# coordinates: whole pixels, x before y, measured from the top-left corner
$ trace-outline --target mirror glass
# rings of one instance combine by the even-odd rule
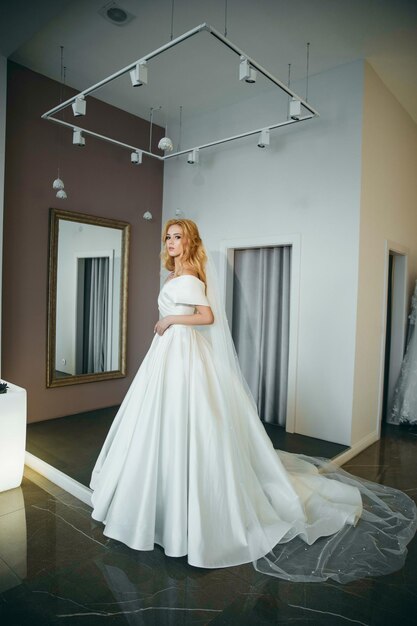
[[[50,242],[47,385],[51,387],[125,376],[126,362],[126,326],[128,250],[130,225],[125,222],[73,212],[51,209],[50,216]]]

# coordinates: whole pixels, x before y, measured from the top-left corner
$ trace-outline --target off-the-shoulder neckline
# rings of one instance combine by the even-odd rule
[[[172,282],[181,278],[185,278],[185,277],[189,278],[193,278],[199,281],[200,282],[204,285],[205,285],[205,283],[195,276],[191,274],[185,274],[169,279],[166,280],[163,286],[165,287],[167,285]]]

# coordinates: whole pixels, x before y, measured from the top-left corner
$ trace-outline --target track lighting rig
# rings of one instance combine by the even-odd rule
[[[319,113],[305,100],[292,91],[289,86],[283,83],[241,50],[236,45],[214,28],[207,24],[203,23],[148,54],[53,108],[42,115],[43,119],[68,127],[73,130],[73,143],[80,146],[85,146],[85,136],[88,135],[127,149],[131,152],[131,162],[135,164],[141,164],[143,155],[162,161],[182,155],[187,155],[187,162],[191,164],[198,164],[200,151],[204,149],[253,135],[259,135],[258,147],[263,148],[270,144],[270,131],[281,127],[318,117]],[[202,32],[207,32],[239,57],[239,63],[238,72],[239,80],[248,83],[255,83],[258,75],[262,75],[289,97],[289,112],[288,119],[270,125],[266,128],[252,129],[236,135],[227,137],[184,150],[170,151],[163,156],[124,143],[111,138],[74,125],[53,116],[65,108],[71,105],[75,117],[86,116],[86,97],[105,85],[129,72],[132,87],[140,87],[148,85],[148,62],[154,58]]]

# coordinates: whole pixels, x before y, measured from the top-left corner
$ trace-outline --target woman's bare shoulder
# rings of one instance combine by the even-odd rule
[[[198,275],[196,271],[191,267],[183,266],[181,276],[192,276],[196,278],[198,278]]]
[[[168,283],[168,282],[174,278],[175,278],[175,273],[172,271],[171,271],[166,278],[164,282],[164,284]]]

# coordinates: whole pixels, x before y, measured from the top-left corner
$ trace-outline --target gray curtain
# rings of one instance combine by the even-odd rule
[[[84,290],[84,312],[83,335],[83,373],[91,373],[107,371],[108,367],[107,360],[109,300],[108,288],[109,280],[109,259],[104,257],[85,259]]]
[[[278,247],[236,250],[234,258],[234,280],[232,333],[242,370],[257,405],[260,417],[266,422],[284,426],[286,419],[287,389],[288,383],[289,327],[290,282],[291,276],[291,245]]]

